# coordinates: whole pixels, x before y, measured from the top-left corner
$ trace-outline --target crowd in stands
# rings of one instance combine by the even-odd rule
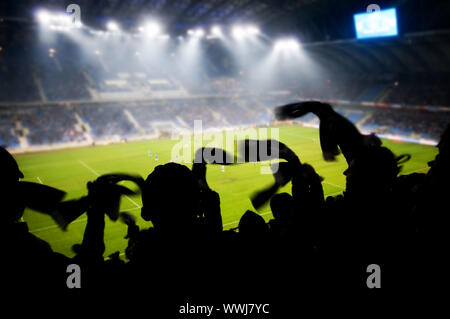
[[[14,102],[37,101],[41,100],[36,84],[33,78],[33,74],[27,65],[17,61],[16,64],[12,63],[8,64],[2,61],[2,57],[0,54],[0,102]]]
[[[371,84],[370,80],[364,79],[353,80],[349,86],[346,80],[331,78],[329,79],[323,79],[312,82],[311,83],[305,82],[300,85],[292,87],[292,91],[299,97],[305,99],[329,100],[336,99],[354,101],[358,100],[358,98]]]
[[[13,131],[15,127],[15,118],[13,115],[12,117],[10,112],[6,112],[2,111],[4,112],[0,112],[0,145],[6,145],[14,147],[14,146],[18,146],[18,141],[17,137],[13,132]]]
[[[138,133],[130,121],[126,117],[120,104],[113,103],[101,104],[96,104],[90,103],[88,104],[82,104],[75,108],[75,112],[77,112],[81,118],[83,120],[89,124],[91,128],[91,135],[95,138],[111,138],[116,135],[122,137]]]
[[[44,91],[48,100],[53,101],[82,100],[87,100],[91,98],[87,88],[87,84],[82,73],[78,70],[74,69],[66,69],[61,71],[52,71],[47,70],[43,72],[41,78]]]
[[[412,105],[441,105],[445,106],[449,105],[450,98],[450,94],[447,89],[450,83],[450,79],[448,75],[433,74],[429,74],[425,74],[405,75],[396,77],[394,81],[391,82],[388,91],[388,93],[381,101],[388,103],[394,103]]]
[[[450,112],[436,112],[399,109],[375,108],[374,112],[371,113],[365,124],[374,127],[384,127],[384,131],[396,134],[411,134],[415,132],[420,132],[422,136],[434,139],[439,136],[449,122],[450,120]],[[380,129],[378,132],[382,132]]]
[[[286,96],[269,96],[215,97],[187,98],[126,102],[69,103],[19,107],[2,107],[2,120],[0,124],[1,144],[8,147],[18,147],[18,137],[24,137],[30,145],[36,145],[86,141],[86,133],[94,140],[126,139],[131,137],[152,136],[159,130],[154,126],[165,126],[169,134],[175,129],[193,130],[195,120],[202,120],[202,129],[220,129],[253,125],[268,126],[274,121],[273,106],[295,101],[297,97],[292,95]],[[378,133],[387,133],[407,137],[425,138],[437,141],[450,116],[449,112],[403,108],[369,107],[354,105],[336,105],[336,110],[367,131],[374,131]],[[312,115],[308,115],[295,121],[305,124],[317,125],[317,118]],[[16,130],[19,123],[24,130]]]
[[[16,130],[16,136],[22,136],[26,135],[29,143],[37,145],[44,144],[51,144],[67,142],[74,142],[83,140],[81,132],[77,131],[74,126],[76,122],[74,114],[70,108],[65,106],[33,106],[31,107],[21,107],[13,112],[10,108],[9,123],[14,125],[10,129],[16,128],[16,123],[21,123],[21,130]],[[8,146],[9,141],[5,141]]]
[[[288,303],[300,290],[308,293],[347,289],[366,290],[380,285],[377,279],[368,279],[367,266],[375,264],[381,268],[381,288],[391,291],[409,291],[439,286],[446,270],[443,264],[446,238],[445,208],[448,194],[449,126],[438,144],[439,154],[430,164],[429,172],[398,176],[403,164],[410,157],[406,154],[394,154],[374,135],[362,135],[353,124],[325,104],[314,102],[276,108],[277,119],[296,118],[312,111],[321,120],[320,137],[324,160],[332,161],[341,150],[349,166],[343,173],[346,177],[346,187],[343,195],[324,197],[321,178],[312,166],[301,161],[302,154],[296,154],[286,145],[279,143],[281,165],[278,171],[274,171],[275,183],[273,188],[259,192],[251,201],[256,209],[263,202],[270,202],[273,219],[267,224],[259,214],[252,211],[243,212],[237,230],[223,230],[219,194],[208,185],[206,172],[209,165],[227,163],[227,154],[212,157],[202,149],[196,152],[194,163],[184,165],[173,163],[159,165],[145,177],[122,175],[104,175],[87,184],[87,196],[62,202],[59,191],[20,181],[23,175],[12,156],[4,148],[0,149],[1,168],[0,191],[3,205],[2,223],[3,253],[3,265],[8,268],[1,286],[22,294],[24,289],[69,291],[67,265],[80,265],[82,273],[79,284],[81,290],[94,292],[97,299],[105,291],[123,304],[125,296],[141,294],[150,312],[164,300],[178,301],[182,298],[212,298],[232,294],[234,300],[263,297],[271,303],[276,297]],[[75,257],[71,258],[55,253],[48,244],[29,232],[25,222],[20,221],[25,205],[51,215],[58,223],[66,225],[86,211],[87,223],[81,243],[73,246]],[[140,228],[131,214],[118,212],[117,199],[123,194],[131,194],[122,185],[115,185],[123,180],[131,180],[139,186],[143,204],[140,216],[150,224]],[[126,250],[104,259],[106,218],[123,221],[128,245]],[[292,186],[289,193],[275,194],[278,188],[288,183]],[[128,261],[119,258],[119,253],[124,253]],[[124,170],[133,169],[124,162]],[[165,309],[165,313],[173,313],[174,309]],[[215,149],[216,155],[223,151]]]
[[[345,116],[352,122],[360,127],[364,130],[374,132],[381,134],[389,134],[404,137],[418,137],[437,141],[441,133],[445,128],[450,119],[450,112],[403,108],[371,107],[364,107],[356,105],[336,105],[336,111]],[[298,120],[299,123],[317,124],[317,118],[310,114]]]

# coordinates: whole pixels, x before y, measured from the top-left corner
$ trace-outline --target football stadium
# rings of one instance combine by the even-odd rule
[[[234,302],[246,305],[245,312],[262,318],[275,317],[280,289],[293,285],[323,289],[339,287],[359,291],[420,288],[437,284],[443,272],[435,271],[444,247],[448,170],[450,107],[450,3],[442,1],[408,0],[396,1],[260,0],[73,0],[7,0],[0,3],[0,106],[1,186],[6,252],[11,289],[21,291],[31,287],[59,291],[140,287],[149,284],[160,289],[159,299],[173,303],[164,317],[206,317],[209,302],[229,302],[198,291],[224,296],[233,290]],[[208,316],[228,318],[224,309],[210,309]],[[331,262],[340,276],[324,275]],[[269,306],[247,308],[256,299]],[[222,288],[226,281],[237,282],[233,288]],[[185,304],[195,294],[197,305]],[[239,316],[243,310],[229,305]]]

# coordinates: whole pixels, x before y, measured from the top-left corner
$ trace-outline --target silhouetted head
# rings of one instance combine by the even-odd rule
[[[175,163],[170,163],[157,166],[151,174],[146,179],[142,193],[143,205],[141,213],[142,218],[147,221],[151,221],[155,227],[164,230],[187,228],[195,224],[199,202],[200,192],[197,180],[190,169],[185,166]]]
[[[18,178],[23,178],[24,176],[21,171],[20,171],[17,163],[10,153],[5,149],[2,147],[0,147],[0,163],[1,177],[1,181],[2,183],[7,182],[5,183],[12,182],[16,182],[20,179]]]
[[[443,134],[442,134],[439,142],[437,146],[439,150],[439,156],[443,161],[444,157],[446,160],[449,156],[450,158],[450,124],[448,124],[446,129]]]
[[[448,163],[450,159],[450,124],[448,124],[446,129],[441,136],[439,143],[435,146],[439,149],[439,153],[436,155],[434,160],[428,162],[428,166],[431,168],[428,173],[436,177],[440,177],[440,179],[447,179],[448,170]]]
[[[14,222],[19,220],[23,214],[24,208],[25,207],[21,198],[19,188],[19,179],[24,177],[22,173],[19,169],[16,161],[8,151],[2,147],[0,147],[0,196],[2,204],[2,209],[5,213],[3,216],[3,221],[10,222]]]
[[[293,199],[291,195],[287,193],[279,193],[272,197],[270,204],[271,210],[274,218],[281,223],[285,223],[288,222],[291,216],[293,208]]]
[[[346,194],[367,194],[371,193],[374,195],[385,190],[390,189],[401,169],[400,164],[409,158],[409,155],[403,155],[396,157],[387,147],[368,147],[349,163],[349,168],[343,173],[346,177]]]
[[[263,218],[259,215],[254,212],[247,210],[241,218],[239,222],[239,234],[243,236],[243,237],[247,239],[251,239],[260,238],[264,236],[268,233],[268,227]]]

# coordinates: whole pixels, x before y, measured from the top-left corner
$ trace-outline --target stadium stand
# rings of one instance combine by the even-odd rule
[[[93,138],[113,139],[116,136],[120,136],[121,139],[137,133],[137,131],[125,115],[123,111],[123,107],[119,104],[110,103],[105,105],[93,104],[89,104],[80,104],[74,109],[80,116],[82,120],[88,123],[91,129],[91,133]]]
[[[195,120],[202,119],[203,129],[235,127],[244,127],[250,125],[268,125],[274,120],[272,110],[274,106],[293,99],[292,98],[264,99],[253,97],[231,98],[213,97],[203,98],[195,98],[152,101],[79,103],[75,104],[30,106],[19,108],[7,108],[2,112],[3,116],[1,124],[3,145],[10,147],[19,147],[15,131],[18,123],[29,132],[25,137],[28,141],[28,145],[36,145],[86,141],[83,134],[87,132],[93,139],[108,140],[121,140],[129,138],[152,135],[155,131],[153,123],[171,123],[169,130],[192,130]],[[366,131],[409,137],[414,136],[434,140],[438,139],[450,117],[449,112],[437,112],[432,110],[382,107],[336,104],[336,110]],[[295,122],[310,125],[317,125],[317,118],[312,115],[308,115]],[[90,127],[89,132],[75,129],[77,122],[75,113]]]

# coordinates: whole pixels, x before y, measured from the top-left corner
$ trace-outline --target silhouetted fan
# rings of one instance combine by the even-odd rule
[[[11,154],[2,146],[0,146],[0,168],[2,168],[2,180],[5,181],[16,181],[20,179],[18,178],[24,178],[24,177],[23,173],[19,170],[17,163]]]
[[[271,165],[272,170],[275,181],[272,185],[262,190],[255,192],[251,197],[251,202],[255,209],[258,209],[271,199],[271,197],[277,192],[279,188],[287,184],[292,179],[295,168],[299,165],[301,165],[300,161],[294,152],[284,144],[276,140],[250,140],[248,139],[240,143],[240,158],[247,162],[261,161],[285,159],[288,162],[281,162]]]
[[[192,171],[194,175],[197,179],[202,190],[210,190],[209,186],[206,180],[206,164],[227,165],[232,165],[237,163],[236,157],[231,155],[221,148],[203,147],[198,149],[195,153],[194,158],[194,162],[192,167]]]
[[[124,181],[131,181],[138,185],[141,190],[144,181],[141,177],[124,174],[118,173],[120,174],[106,174],[101,176],[93,182],[88,182],[87,186],[88,190],[88,195],[80,198],[59,203],[56,209],[52,214],[52,216],[60,227],[65,231],[69,224],[80,216],[90,208],[101,211],[109,216],[111,220],[116,221],[119,217],[120,201],[122,195],[135,195],[139,193],[117,183]]]
[[[268,227],[264,220],[261,216],[254,212],[247,210],[241,218],[239,222],[238,229],[239,227],[239,233],[247,238],[256,239],[267,234],[268,230]]]
[[[202,147],[196,151],[194,158],[194,163],[212,164],[223,165],[229,165],[236,164],[236,157],[231,155],[224,150],[220,148],[214,147]]]
[[[63,199],[66,194],[66,192],[60,190],[49,186],[31,182],[19,181],[19,191],[22,197],[23,202],[24,206],[30,208],[39,212],[47,214],[52,215],[58,204]]]
[[[296,157],[295,153],[284,144],[275,139],[261,140],[247,139],[239,142],[238,151],[239,156],[238,161],[241,162],[256,162],[273,160],[282,159],[289,161]]]
[[[293,103],[275,108],[275,115],[278,120],[283,120],[301,117],[311,112],[320,118],[320,142],[323,156],[326,161],[331,161],[336,160],[336,157],[341,151],[349,164],[361,151],[365,146],[381,146],[381,140],[373,134],[369,135],[362,135],[353,123],[341,115],[334,111],[331,105],[315,101],[306,101],[308,102]]]
[[[279,188],[287,184],[292,179],[293,175],[293,168],[290,162],[280,162],[277,169],[273,174],[275,180],[274,184],[262,190],[256,192],[251,195],[251,200],[252,204],[255,209],[259,209],[275,195]]]

